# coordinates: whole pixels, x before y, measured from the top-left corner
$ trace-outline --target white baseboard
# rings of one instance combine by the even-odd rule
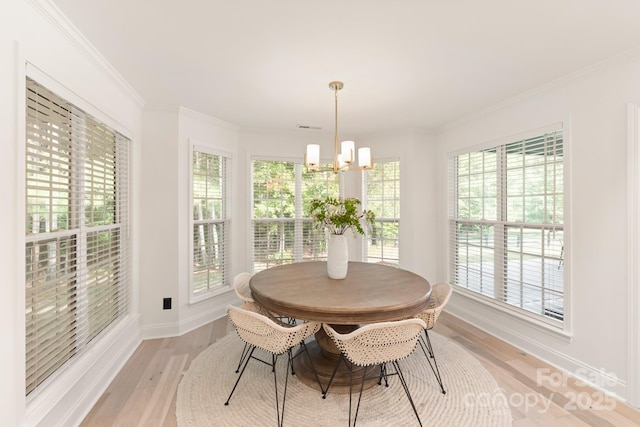
[[[148,325],[141,327],[141,334],[143,340],[155,339],[171,337],[180,336],[179,329],[179,322],[173,322],[171,323],[167,323]]]
[[[139,316],[129,316],[107,333],[103,339],[79,358],[73,365],[61,371],[51,385],[28,402],[25,422],[27,426],[51,427],[79,425],[99,399],[142,341],[144,339],[164,338],[181,335],[226,315],[226,305],[213,307],[180,322],[163,324],[140,328],[139,323]]]
[[[141,327],[142,340],[173,337],[182,335],[220,318],[226,315],[226,304],[219,306],[215,306],[178,322],[167,323],[150,325]]]
[[[200,313],[184,320],[179,323],[179,334],[182,335],[198,328],[206,324],[223,317],[227,315],[226,309],[227,305],[221,306],[223,307],[217,306],[212,308],[202,313]]]
[[[459,305],[450,305],[446,307],[448,313],[468,323],[549,364],[569,376],[579,380],[597,390],[626,403],[626,398],[627,382],[604,370],[589,365],[539,341],[533,340],[530,336],[508,327],[507,322],[502,322],[482,315],[475,311]]]
[[[30,426],[64,426],[79,425],[141,342],[138,316],[128,316],[111,330],[87,352],[79,357],[77,361],[67,368],[62,368],[52,383],[27,403],[25,425]]]

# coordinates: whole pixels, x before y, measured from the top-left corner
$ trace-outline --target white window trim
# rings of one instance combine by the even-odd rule
[[[506,144],[519,140],[526,139],[561,128],[563,132],[564,170],[563,178],[564,218],[563,230],[565,243],[563,257],[565,261],[564,282],[564,313],[563,322],[554,321],[524,310],[454,284],[451,275],[451,240],[448,236],[450,235],[451,207],[447,199],[447,228],[445,241],[447,265],[446,271],[447,282],[452,284],[454,292],[464,296],[488,307],[523,320],[552,335],[571,341],[573,334],[572,319],[573,305],[571,271],[573,263],[571,259],[571,226],[572,222],[571,195],[571,122],[570,117],[565,117],[563,120],[513,135],[487,141],[483,143],[452,151],[447,153],[447,168],[450,160],[458,155]],[[450,174],[447,172],[447,195],[452,185]]]
[[[362,200],[367,202],[363,203],[363,209],[368,209],[368,202],[366,200],[368,193],[368,171],[363,171],[361,180],[362,184],[361,189]],[[400,157],[393,157],[376,160],[376,163],[381,163],[398,162],[400,169],[400,175],[399,179],[400,183],[400,204],[402,200],[402,163]],[[362,236],[361,241],[361,246],[362,260],[368,259],[368,242],[369,236]],[[400,242],[402,223],[401,216],[398,219],[398,243],[399,241],[397,266],[401,265],[402,249]],[[380,261],[384,262],[384,258]],[[401,208],[400,212],[402,212]]]
[[[250,271],[253,272],[254,268],[254,238],[253,227],[254,221],[262,219],[260,218],[254,218],[253,213],[254,188],[253,181],[253,164],[255,161],[290,162],[294,164],[296,168],[304,168],[304,162],[302,158],[297,157],[279,156],[257,155],[248,155],[247,180],[250,189],[247,199],[247,204],[249,211],[247,218],[247,241],[248,255],[246,262]],[[345,188],[345,179],[344,174],[339,174],[339,196],[344,198]],[[302,205],[298,205],[298,197],[302,196],[296,191],[296,214],[300,213],[297,209],[301,209]],[[321,163],[331,163],[332,160],[321,159]],[[296,177],[296,190],[301,183],[298,182]],[[296,223],[303,221],[296,217]]]
[[[528,311],[492,298],[482,294],[457,285],[453,285],[454,294],[455,293],[469,299],[506,314],[517,318],[523,320],[550,335],[561,338],[570,342],[573,337],[573,333],[559,325],[560,322],[551,318],[544,318]]]
[[[102,123],[131,141],[130,148],[135,141],[134,136],[134,132],[124,126],[116,119],[108,115],[103,111],[77,94],[50,75],[43,71],[31,62],[26,62],[25,72],[26,76],[41,83],[51,91],[55,93],[64,99]]]
[[[128,286],[122,294],[125,301],[120,300],[120,305],[126,304],[121,315],[99,333],[100,339],[93,339],[79,352],[59,368],[47,378],[25,398],[27,418],[42,419],[42,413],[60,401],[61,395],[69,392],[77,381],[77,378],[85,373],[89,367],[94,365],[93,357],[109,353],[98,349],[109,347],[114,349],[114,336],[121,334],[123,326],[135,322],[132,317],[135,312],[134,281],[131,272],[132,253],[134,249],[130,239],[133,225],[131,199],[132,195],[133,133],[98,108],[85,100],[31,63],[25,62],[24,73],[20,75],[23,81],[27,78],[34,80],[45,88],[83,112],[83,120],[89,117],[110,129],[116,134],[116,138],[123,137],[127,140],[126,149],[127,155],[126,186],[121,185],[122,190],[119,195],[126,194],[128,206],[125,220],[116,225],[94,226],[89,230],[80,233],[78,228],[50,233],[56,236],[77,234],[81,239],[86,239],[86,233],[116,229],[123,231],[122,238],[126,240],[125,246],[126,264],[124,271],[128,274]],[[22,164],[26,164],[26,117],[22,114],[20,118],[20,157]],[[24,237],[25,223],[23,219],[19,232],[23,245],[31,241],[37,240],[37,236]],[[27,99],[22,89],[20,97],[20,111],[25,111]],[[20,182],[25,182],[27,173],[23,167],[19,176]],[[20,306],[25,307],[25,292],[21,291]],[[21,374],[21,393],[25,388],[24,370]],[[22,201],[26,199],[26,191],[22,185],[20,192]],[[25,327],[25,313],[21,311],[20,324]],[[25,271],[24,255],[20,264],[21,271]],[[82,203],[75,207],[84,215]],[[84,339],[88,334],[83,332],[78,335]],[[25,365],[25,356],[22,352],[22,361]],[[86,256],[79,253],[82,259],[86,261]],[[83,242],[82,246],[86,251],[86,246]],[[76,154],[78,147],[74,146]],[[84,289],[78,293],[83,294]]]
[[[229,152],[205,146],[193,142],[189,144],[188,165],[188,192],[189,202],[188,228],[187,232],[188,240],[188,254],[189,276],[188,284],[189,304],[196,304],[225,293],[231,290],[231,239],[227,239],[227,261],[225,267],[228,271],[226,273],[226,282],[221,286],[195,296],[193,292],[194,284],[193,270],[194,256],[193,237],[192,237],[194,222],[192,209],[193,197],[193,155],[195,151],[227,158],[226,174],[225,181],[225,196],[227,199],[227,210],[226,214],[229,219],[229,228],[227,234],[231,231],[232,225],[230,212],[231,208],[229,199],[232,192],[232,184],[231,180],[233,161],[233,155]]]

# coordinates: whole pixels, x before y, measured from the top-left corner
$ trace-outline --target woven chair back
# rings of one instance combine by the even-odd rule
[[[439,283],[433,286],[431,295],[427,309],[416,315],[415,317],[423,320],[426,324],[426,329],[432,329],[435,325],[439,316],[450,299],[452,292],[451,286],[447,283]]]
[[[249,285],[249,282],[251,278],[251,274],[244,272],[235,276],[233,282],[233,287],[239,299],[244,302],[254,302]]]
[[[308,322],[294,326],[290,326],[276,323],[275,321],[259,313],[230,305],[227,310],[229,318],[235,327],[238,334],[243,341],[274,354],[281,354],[287,351],[291,347],[299,343],[319,330],[321,323],[317,322]]]
[[[416,346],[417,340],[425,325],[421,319],[406,319],[398,321],[369,324],[348,334],[339,334],[329,326],[324,325],[324,329],[349,361],[355,365],[364,366],[376,365],[402,359],[411,354]]]

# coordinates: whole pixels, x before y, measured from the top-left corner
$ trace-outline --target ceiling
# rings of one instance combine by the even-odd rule
[[[148,103],[182,106],[246,128],[294,129],[300,124],[334,130],[334,98],[327,84],[334,80],[344,81],[344,89],[339,92],[339,116],[341,133],[360,134],[402,129],[433,129],[604,60],[640,46],[640,1],[632,0],[306,0],[52,0],[70,20]]]

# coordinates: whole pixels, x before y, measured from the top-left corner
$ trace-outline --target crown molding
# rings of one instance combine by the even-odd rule
[[[51,24],[73,46],[88,59],[102,69],[108,77],[112,80],[141,108],[145,105],[145,101],[135,90],[122,76],[102,55],[95,47],[63,13],[51,0],[27,0],[27,2]]]
[[[497,111],[504,109],[516,103],[559,87],[576,80],[594,75],[606,69],[640,58],[640,48],[632,48],[621,53],[585,67],[579,70],[573,72],[504,100],[455,119],[434,129],[438,133],[452,129],[478,119],[491,113]]]
[[[184,107],[178,107],[178,112],[185,115],[189,116],[198,120],[204,121],[215,125],[237,131],[241,129],[240,126],[227,122],[197,111]]]

